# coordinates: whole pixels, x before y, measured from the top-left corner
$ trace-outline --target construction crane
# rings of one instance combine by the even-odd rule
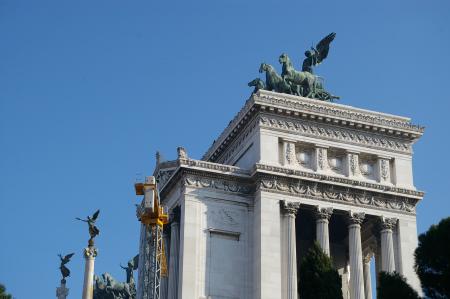
[[[142,281],[141,290],[137,290],[142,294],[138,294],[138,299],[160,299],[160,295],[161,277],[167,277],[167,263],[162,235],[164,225],[168,223],[168,215],[164,210],[161,204],[156,180],[154,176],[150,176],[146,178],[144,183],[136,183],[135,186],[136,195],[145,195],[140,205],[137,205],[137,217],[145,228],[145,235],[144,242],[149,242],[145,245],[150,249],[140,253],[144,255],[140,262],[140,267],[144,267],[144,271],[140,272],[144,277],[138,279]]]

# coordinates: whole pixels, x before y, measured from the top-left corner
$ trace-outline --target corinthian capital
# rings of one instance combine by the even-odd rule
[[[365,217],[365,213],[363,212],[355,213],[350,211],[349,213],[348,222],[349,220],[349,225],[356,224],[361,225],[363,222]]]
[[[280,202],[280,206],[283,213],[285,214],[292,215],[296,215],[300,207],[300,203],[292,202],[288,202],[284,200],[281,200]]]
[[[380,217],[381,230],[391,230],[396,226],[397,222],[397,218],[392,218]]]
[[[315,212],[316,219],[324,219],[329,220],[333,212],[333,208],[330,207],[322,208],[317,207],[316,211]]]
[[[97,248],[96,248],[92,246],[87,246],[89,247],[84,248],[84,256],[87,258],[95,258],[97,255]]]

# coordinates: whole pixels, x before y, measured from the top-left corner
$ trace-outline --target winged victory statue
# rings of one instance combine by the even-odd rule
[[[93,246],[94,244],[94,239],[100,232],[100,231],[95,224],[96,221],[100,212],[100,210],[98,210],[91,216],[93,217],[87,216],[87,218],[85,219],[81,219],[77,217],[76,220],[82,221],[87,223],[88,225],[90,237],[89,242],[89,246]]]
[[[68,254],[63,257],[61,254],[58,254],[58,255],[60,259],[60,265],[59,269],[60,269],[62,277],[62,283],[65,283],[65,278],[70,276],[70,271],[66,266],[67,263],[71,261],[70,260],[74,254],[75,253],[70,253],[72,254]]]

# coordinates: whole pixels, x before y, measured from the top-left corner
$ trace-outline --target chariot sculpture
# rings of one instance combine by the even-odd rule
[[[336,35],[335,33],[330,33],[319,42],[316,46],[305,52],[306,57],[303,61],[302,67],[302,71],[296,71],[288,55],[284,53],[280,55],[279,62],[282,66],[282,72],[279,76],[274,67],[269,64],[263,63],[260,66],[259,73],[265,73],[265,82],[258,77],[247,84],[254,87],[253,94],[261,89],[283,93],[296,95],[326,101],[332,101],[339,98],[324,89],[322,78],[314,74],[313,68],[322,62],[328,55],[330,44],[334,39]]]

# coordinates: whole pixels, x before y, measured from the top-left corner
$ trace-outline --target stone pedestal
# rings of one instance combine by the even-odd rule
[[[350,299],[364,299],[364,282],[363,271],[362,258],[361,235],[361,225],[364,219],[365,215],[364,213],[350,213],[349,222],[349,243],[350,265]]]
[[[95,258],[97,255],[97,250],[98,249],[93,246],[89,246],[84,249],[85,265],[84,281],[83,288],[82,299],[93,299],[93,286],[94,266]]]
[[[64,279],[61,281],[61,285],[56,290],[56,297],[59,299],[66,299],[69,293],[69,289],[67,288],[66,287],[66,281]]]

